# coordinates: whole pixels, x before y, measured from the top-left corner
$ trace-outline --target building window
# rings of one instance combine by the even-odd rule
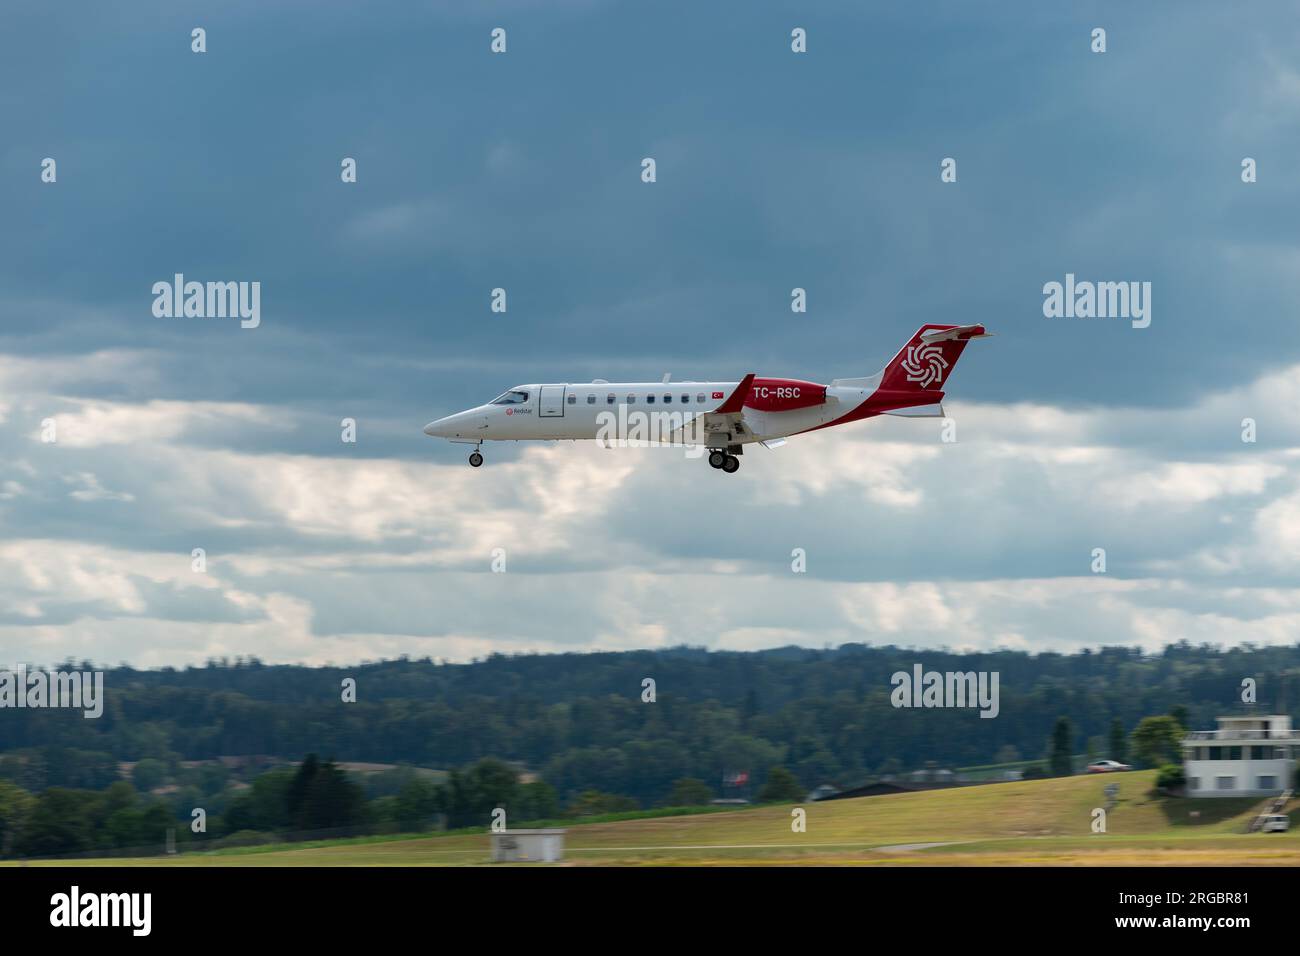
[[[1218,776],[1216,779],[1216,789],[1220,791],[1227,791],[1235,789],[1236,778],[1233,776]]]
[[[1250,754],[1248,759],[1255,760],[1262,760],[1269,759],[1267,755],[1267,748],[1260,746],[1252,746],[1249,748]]]
[[[1189,790],[1198,790],[1200,787],[1200,780],[1196,777],[1190,777],[1187,782]]]
[[[1238,746],[1228,748],[1229,752],[1229,756],[1228,759],[1233,760],[1241,760],[1243,748]]]
[[[1260,775],[1258,778],[1257,789],[1262,790],[1270,790],[1277,789],[1276,778],[1274,775]]]

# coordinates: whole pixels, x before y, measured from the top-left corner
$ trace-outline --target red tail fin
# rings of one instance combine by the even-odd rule
[[[936,391],[942,389],[944,384],[969,340],[986,334],[983,325],[961,326],[928,324],[921,327],[883,370],[879,388],[886,390],[917,390]]]

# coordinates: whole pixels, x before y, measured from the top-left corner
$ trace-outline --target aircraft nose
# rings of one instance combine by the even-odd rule
[[[423,430],[426,435],[450,439],[466,438],[471,439],[479,437],[487,427],[487,418],[482,409],[471,409],[433,421],[424,426]]]

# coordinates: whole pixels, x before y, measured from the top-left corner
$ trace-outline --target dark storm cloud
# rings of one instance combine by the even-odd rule
[[[1293,156],[1300,155],[1300,43],[1287,6],[1260,5],[1252,18],[1211,3],[1057,9],[1038,3],[904,7],[507,2],[488,4],[155,3],[11,6],[0,39],[0,414],[0,519],[9,540],[0,631],[32,648],[103,646],[147,663],[257,646],[286,659],[405,652],[426,638],[451,657],[501,647],[654,646],[684,638],[735,647],[911,635],[930,642],[1027,645],[1049,629],[1065,647],[1091,639],[1079,612],[1099,605],[1115,640],[1213,634],[1213,598],[1267,641],[1289,632],[1299,600],[1228,595],[1232,586],[1283,586],[1293,572],[1300,504],[1287,468],[1300,431],[1285,370],[1300,361],[1300,338],[1288,333],[1300,280]],[[745,460],[760,479],[731,487],[674,456],[496,448],[483,475],[465,475],[461,451],[424,438],[422,423],[528,381],[738,378],[748,371],[821,380],[876,371],[919,324],[979,320],[1000,334],[964,359],[949,392],[962,440],[942,448],[928,423],[873,423]],[[1042,286],[1065,277],[1152,283],[1153,323],[1044,318]],[[262,325],[245,330],[236,319],[155,317],[151,287],[179,273],[192,280],[261,282]],[[1110,549],[1110,578],[1053,584],[1085,575],[1095,545]],[[213,554],[212,582],[191,577],[187,556],[197,541]],[[482,570],[490,549],[503,543],[514,557],[504,580]],[[48,447],[34,437],[51,415],[72,438]],[[808,549],[809,578],[790,576],[793,547]],[[808,28],[810,53],[790,54],[789,30]],[[509,53],[489,54],[489,30],[509,30]],[[1243,417],[1259,418],[1259,445],[1239,441]],[[1259,160],[1259,183],[1240,182],[1242,157]],[[1089,52],[1092,27],[1108,29],[1108,53]],[[342,157],[358,160],[359,182],[339,182]],[[793,287],[808,289],[808,314],[789,311]],[[38,180],[45,156],[59,161],[57,185]],[[489,312],[492,288],[507,289],[509,312]],[[189,52],[194,26],[207,29],[208,53]],[[942,158],[958,160],[957,183],[939,182]],[[658,183],[639,181],[644,156],[657,159]],[[358,443],[340,442],[342,419],[357,420]],[[719,589],[740,595],[744,611],[717,605]],[[1150,573],[1170,576],[1167,587],[1132,583]],[[721,535],[717,515],[747,515]]]

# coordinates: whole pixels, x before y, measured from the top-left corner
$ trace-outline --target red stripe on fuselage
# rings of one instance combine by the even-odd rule
[[[800,380],[772,378],[755,378],[745,401],[745,407],[765,412],[780,412],[805,408],[823,404],[825,400],[827,386]]]

